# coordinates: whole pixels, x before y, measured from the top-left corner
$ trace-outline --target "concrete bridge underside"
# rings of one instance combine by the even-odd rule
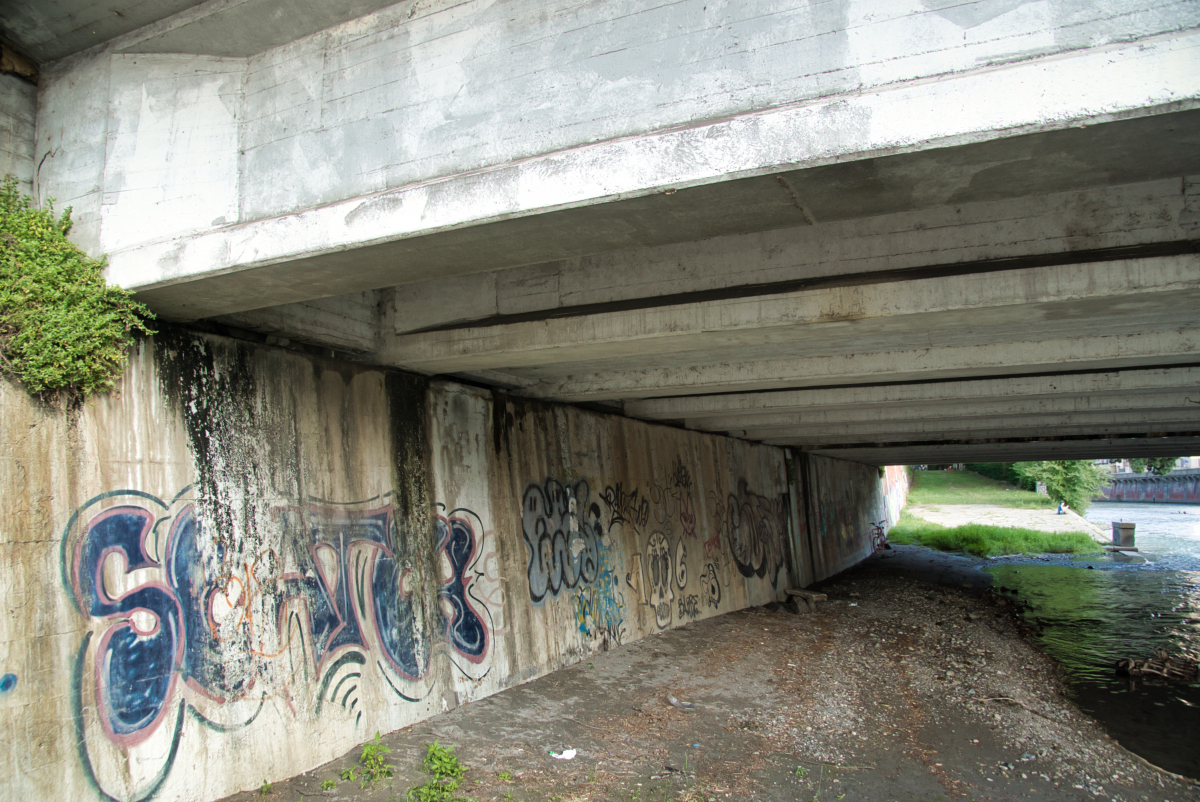
[[[519,395],[599,405],[628,415],[875,464],[1200,454],[1200,8],[1192,3],[1053,2],[783,3],[354,3],[335,13],[316,3],[129,3],[131,16],[85,18],[92,4],[63,0],[71,14],[24,3],[4,34],[41,63],[30,187],[76,207],[80,244],[110,256],[110,275],[164,316],[252,332],[282,346],[326,348],[353,359],[499,386]]]

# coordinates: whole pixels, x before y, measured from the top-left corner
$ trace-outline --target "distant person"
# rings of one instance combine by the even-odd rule
[[[1060,501],[1058,505],[1057,512],[1058,515],[1063,515],[1070,507],[1064,501]]]

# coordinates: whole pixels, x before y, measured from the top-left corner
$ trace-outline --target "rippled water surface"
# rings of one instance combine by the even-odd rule
[[[1200,506],[1094,504],[1086,517],[1105,526],[1112,520],[1136,521],[1139,557],[1101,556],[1077,559],[1072,566],[1019,563],[994,565],[986,569],[994,576],[994,586],[1012,589],[1029,607],[1026,617],[1040,626],[1039,642],[1067,671],[1072,695],[1079,706],[1101,721],[1121,744],[1163,768],[1193,777],[1200,777],[1200,684],[1174,684],[1133,681],[1117,675],[1113,667],[1118,658],[1152,658],[1156,649],[1200,654]]]

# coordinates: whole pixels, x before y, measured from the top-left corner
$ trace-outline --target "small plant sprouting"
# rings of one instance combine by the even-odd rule
[[[808,770],[803,766],[798,766],[795,770],[794,775],[802,779],[808,776]]]
[[[266,799],[267,794],[271,792],[273,786],[264,779],[260,787],[259,791],[260,795],[260,799]]]
[[[342,780],[354,781],[357,779],[355,769],[352,767],[341,770],[340,776]]]
[[[497,777],[499,781],[507,783],[514,781],[514,777],[509,771],[501,770],[497,773]]]
[[[323,782],[321,786],[322,790],[332,790],[336,788],[337,784],[335,780],[330,779]]]
[[[438,778],[449,778],[461,780],[464,775],[466,767],[462,765],[454,754],[454,747],[442,747],[437,739],[435,742],[427,747],[427,754],[423,762],[422,769]]]
[[[360,782],[360,788],[365,788],[381,778],[394,776],[392,767],[384,762],[384,755],[391,753],[391,749],[381,743],[380,734],[377,730],[374,740],[363,745],[363,749],[359,759],[363,772]]]
[[[406,797],[407,802],[463,802],[463,798],[456,795],[466,770],[453,753],[454,747],[443,747],[436,741],[427,747],[427,753],[421,768],[434,777],[423,785],[408,791]]]

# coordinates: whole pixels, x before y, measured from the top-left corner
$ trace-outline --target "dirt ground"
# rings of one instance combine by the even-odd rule
[[[419,770],[426,745],[437,739],[469,767],[458,795],[470,799],[578,802],[608,800],[830,800],[1200,800],[1200,787],[1149,767],[1115,743],[1064,697],[1056,666],[1023,638],[1011,603],[985,589],[990,579],[970,561],[914,547],[899,547],[815,588],[829,594],[814,613],[794,613],[778,605],[732,613],[665,632],[386,736],[395,775],[364,789],[338,776],[358,761],[358,750],[309,773],[275,784],[265,800],[404,800],[407,791],[430,779]],[[229,800],[264,799],[258,788]],[[571,761],[550,756],[565,749],[578,750]],[[696,709],[682,709],[669,703],[671,697]]]

